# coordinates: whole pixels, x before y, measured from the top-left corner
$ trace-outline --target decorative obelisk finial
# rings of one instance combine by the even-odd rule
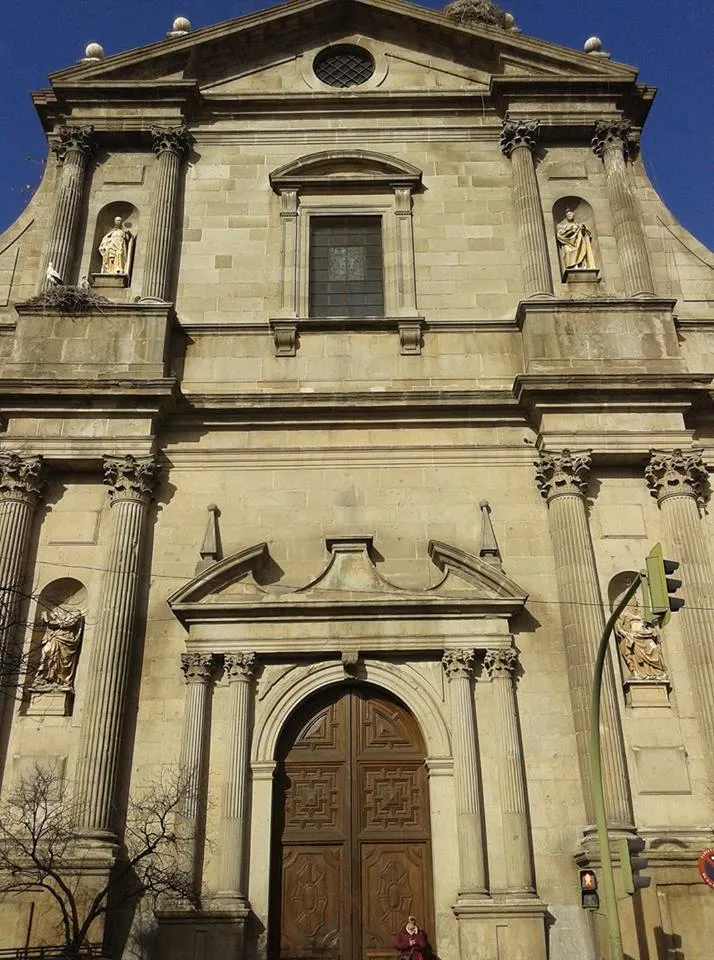
[[[482,500],[479,505],[481,510],[482,518],[482,523],[481,546],[479,552],[479,556],[488,562],[500,566],[502,562],[501,556],[495,536],[490,514],[490,505],[488,501]]]
[[[221,559],[220,539],[220,535],[218,527],[218,518],[219,510],[216,504],[209,504],[207,508],[209,513],[209,517],[205,534],[200,550],[201,560],[199,566],[203,568]]]

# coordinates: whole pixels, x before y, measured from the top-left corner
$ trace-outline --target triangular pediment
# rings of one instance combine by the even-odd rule
[[[237,96],[253,91],[297,92],[311,89],[305,78],[314,51],[330,43],[345,42],[358,36],[377,44],[377,54],[389,61],[389,71],[379,89],[485,90],[492,76],[617,78],[631,81],[637,75],[633,68],[499,28],[476,25],[458,25],[439,12],[400,0],[291,0],[262,11],[141,48],[110,56],[98,63],[82,64],[51,75],[54,86],[111,83],[193,81],[207,98]]]

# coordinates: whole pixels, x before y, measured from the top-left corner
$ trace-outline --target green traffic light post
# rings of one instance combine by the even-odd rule
[[[618,912],[613,868],[610,849],[603,789],[600,726],[600,706],[603,674],[611,634],[617,620],[637,591],[642,585],[648,614],[659,619],[662,624],[668,622],[672,612],[684,606],[684,600],[669,595],[681,586],[681,581],[667,577],[678,568],[678,563],[663,559],[661,544],[657,543],[646,559],[646,569],[636,576],[612,612],[606,624],[601,638],[595,665],[590,711],[590,787],[601,866],[603,908],[606,918],[611,960],[624,960],[624,954]],[[631,873],[630,850],[628,845],[627,856],[627,874]],[[621,858],[625,855],[621,845]]]

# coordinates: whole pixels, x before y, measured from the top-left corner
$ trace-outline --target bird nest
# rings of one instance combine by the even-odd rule
[[[101,310],[102,305],[109,303],[106,297],[98,295],[88,286],[57,285],[51,287],[26,302],[29,304],[41,306],[46,309],[54,309],[66,314],[75,315],[87,312],[93,309]]]
[[[513,17],[501,10],[499,6],[489,0],[454,0],[443,8],[444,14],[457,23],[465,25],[474,24],[481,24],[509,29],[513,27]]]

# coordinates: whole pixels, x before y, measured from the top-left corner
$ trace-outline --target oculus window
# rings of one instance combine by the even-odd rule
[[[361,85],[371,78],[375,71],[375,61],[369,52],[361,47],[349,45],[340,45],[326,48],[318,54],[313,63],[313,70],[318,79],[328,85],[341,88]]]
[[[311,317],[363,317],[384,316],[384,302],[382,238],[382,216],[345,215],[341,216],[314,216],[310,218],[310,232],[309,311]]]

